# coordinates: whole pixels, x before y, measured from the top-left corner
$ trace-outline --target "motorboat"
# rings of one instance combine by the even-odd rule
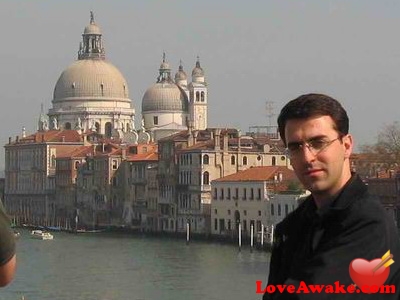
[[[31,233],[31,237],[36,239],[47,240],[53,240],[54,236],[50,233],[46,231],[40,230],[32,230]]]

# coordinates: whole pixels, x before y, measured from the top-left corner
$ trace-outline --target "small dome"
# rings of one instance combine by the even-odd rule
[[[167,62],[163,61],[160,66],[160,70],[170,70],[170,66]]]
[[[175,81],[177,82],[183,80],[187,80],[187,75],[185,71],[184,72],[183,67],[181,63],[179,66],[179,68],[176,74],[175,75]]]
[[[127,82],[123,76],[117,68],[106,60],[99,60],[85,59],[76,61],[63,71],[58,80],[55,87],[53,97],[53,101],[59,101],[80,98],[101,98],[126,100],[129,96]]]
[[[199,56],[197,59],[195,68],[192,71],[192,77],[204,77],[204,72],[200,65],[200,63]]]
[[[84,34],[91,34],[100,35],[102,34],[100,29],[99,26],[98,26],[94,23],[90,23],[90,24],[86,26],[84,30]]]
[[[162,82],[164,83],[156,83],[146,91],[143,97],[142,104],[142,112],[159,111],[188,112],[188,100],[186,95],[176,84],[172,83]]]
[[[183,71],[178,71],[175,75],[175,81],[177,82],[183,80],[187,80],[187,74]]]

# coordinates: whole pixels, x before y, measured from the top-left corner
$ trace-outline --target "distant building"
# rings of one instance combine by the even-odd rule
[[[142,104],[142,113],[144,120],[142,127],[151,132],[155,140],[165,137],[186,129],[191,126],[193,130],[203,130],[207,128],[208,89],[203,70],[200,65],[199,59],[197,59],[196,65],[192,72],[192,81],[188,85],[187,76],[181,63],[179,69],[175,76],[175,80],[172,79],[170,65],[166,62],[165,55],[159,69],[159,75],[155,84],[148,88],[143,97]]]
[[[158,180],[160,192],[159,202],[161,207],[162,230],[170,232],[185,232],[187,223],[189,223],[191,232],[206,234],[210,233],[211,215],[210,211],[211,199],[211,181],[255,166],[289,166],[288,158],[284,155],[282,145],[265,138],[259,139],[240,135],[239,131],[235,129],[217,129],[196,130],[183,131],[174,135],[159,140],[159,157]]]
[[[50,222],[54,217],[57,210],[57,204],[55,196],[56,186],[56,158],[83,145],[84,143],[80,135],[74,130],[50,130],[46,131],[40,131],[28,136],[22,137],[17,136],[15,140],[10,139],[8,144],[5,147],[5,192],[4,203],[9,214],[19,218],[21,220],[29,220],[38,223],[43,223]]]
[[[212,181],[211,185],[212,189],[211,214],[211,232],[213,235],[230,236],[238,236],[238,225],[241,224],[243,236],[250,236],[250,229],[253,224],[254,232],[260,232],[263,224],[265,229],[280,222],[291,212],[297,208],[297,201],[303,194],[300,189],[291,190],[292,188],[300,186],[293,171],[286,167],[282,166],[260,166],[251,168]]]

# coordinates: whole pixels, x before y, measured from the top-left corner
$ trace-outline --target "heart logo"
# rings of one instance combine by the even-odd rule
[[[384,266],[380,267],[376,270],[375,270],[378,265],[382,263],[382,259],[378,258],[371,261],[368,261],[364,259],[358,258],[352,261],[349,266],[349,270],[350,276],[354,283],[359,287],[365,286],[366,285],[371,287],[372,285],[379,287],[384,284],[388,277],[390,272],[390,268]]]

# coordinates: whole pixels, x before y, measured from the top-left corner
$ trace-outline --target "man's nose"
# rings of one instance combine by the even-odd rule
[[[302,153],[304,161],[309,162],[314,161],[316,156],[313,152],[308,145],[303,145],[302,149],[303,153]]]

